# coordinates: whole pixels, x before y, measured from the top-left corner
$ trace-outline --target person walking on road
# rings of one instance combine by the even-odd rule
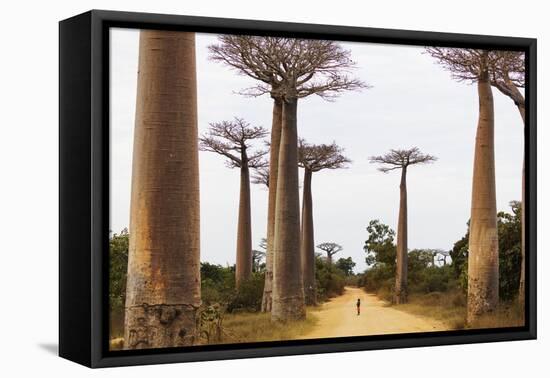
[[[357,300],[356,306],[357,308],[357,314],[359,317],[360,313],[360,306],[361,302],[359,297]]]

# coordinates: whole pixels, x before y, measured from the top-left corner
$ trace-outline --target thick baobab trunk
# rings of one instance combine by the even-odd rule
[[[128,271],[126,295],[124,340],[126,349],[158,348],[191,345],[197,343],[197,310],[200,305],[199,186],[197,111],[195,56],[195,33],[156,31],[141,31],[139,49],[139,65],[133,159],[130,216],[130,237]]]
[[[396,262],[396,280],[394,300],[396,304],[402,304],[407,302],[407,275],[408,253],[407,218],[407,196],[406,179],[407,167],[403,166],[401,174],[400,191],[400,200],[397,235]]]
[[[240,170],[240,191],[239,208],[236,257],[236,287],[238,288],[242,282],[250,278],[252,270],[252,250],[251,219],[250,186],[249,169],[246,154],[243,150],[242,162]]]
[[[268,200],[267,238],[266,257],[266,267],[264,288],[261,308],[262,312],[271,312],[272,306],[273,263],[273,254],[275,226],[275,214],[278,168],[278,161],[282,122],[282,100],[275,98],[273,105],[272,125],[270,145],[269,177]]]
[[[272,319],[280,321],[292,320],[305,318],[305,312],[303,282],[301,273],[300,252],[300,223],[298,173],[298,161],[297,114],[297,99],[286,99],[283,103],[282,127],[279,156],[275,217],[275,228],[273,258]]]
[[[312,199],[311,185],[312,175],[312,171],[306,168],[304,174],[302,213],[301,244],[300,248],[301,252],[301,261],[305,300],[307,305],[316,305],[315,266],[315,257],[314,234],[313,222]]]
[[[481,315],[495,310],[498,303],[499,274],[498,267],[498,241],[495,179],[494,142],[494,117],[493,98],[490,84],[487,78],[481,78],[478,82],[479,106],[479,117],[476,137],[472,193],[472,202],[469,238],[468,276],[468,299],[467,320],[469,324],[473,324]]]
[[[328,265],[332,265],[332,254],[329,252],[327,252],[327,263]]]

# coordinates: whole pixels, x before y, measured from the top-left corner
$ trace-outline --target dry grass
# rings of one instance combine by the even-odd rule
[[[415,314],[430,317],[443,322],[448,325],[450,330],[469,329],[498,328],[516,327],[524,325],[524,312],[517,302],[501,302],[494,313],[484,315],[473,324],[467,324],[466,319],[466,296],[462,293],[457,291],[443,293],[437,292],[421,295],[416,294],[409,297],[409,303],[401,305],[395,305],[398,309]]]
[[[225,314],[223,324],[224,334],[221,343],[235,343],[248,342],[269,341],[290,340],[295,339],[313,329],[317,321],[316,317],[308,311],[307,315],[305,320],[288,322],[271,322],[269,313],[249,313]]]
[[[399,309],[413,314],[430,317],[440,321],[446,324],[450,330],[464,329],[466,326],[466,299],[463,293],[457,291],[445,293],[435,292],[421,295],[415,294],[409,296],[409,303],[394,306]]]
[[[223,322],[223,333],[221,341],[212,342],[209,344],[241,343],[248,342],[276,341],[297,339],[300,336],[312,330],[317,322],[317,318],[309,312],[312,308],[309,308],[305,320],[288,322],[272,322],[269,313],[228,313],[224,315]],[[121,337],[113,337],[110,341],[110,350],[118,350],[122,349],[124,339]],[[207,344],[204,340],[202,344]]]
[[[524,310],[517,301],[511,301],[513,302],[500,303],[495,313],[491,314],[487,314],[478,319],[476,322],[467,327],[473,329],[488,328],[496,328],[519,327],[525,325],[524,316]]]

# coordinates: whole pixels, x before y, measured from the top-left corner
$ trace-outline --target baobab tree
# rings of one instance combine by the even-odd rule
[[[525,54],[522,52],[506,51],[498,51],[498,58],[493,62],[491,74],[491,84],[501,92],[512,100],[518,109],[524,126],[526,125],[525,110],[525,98],[519,88],[525,88]],[[523,305],[525,298],[525,221],[525,157],[524,155],[522,166],[522,190],[521,213],[521,262],[520,279],[518,293],[518,300]]]
[[[235,273],[236,285],[237,289],[243,281],[249,278],[252,272],[252,242],[251,219],[250,186],[250,168],[258,168],[266,164],[263,158],[267,151],[263,150],[252,150],[252,141],[264,138],[269,133],[262,127],[252,126],[243,119],[235,117],[233,121],[224,121],[217,123],[211,123],[208,133],[200,137],[200,147],[202,151],[214,152],[226,158],[226,163],[229,168],[240,168],[240,189],[236,257],[236,268]]]
[[[192,345],[198,341],[197,310],[200,305],[199,196],[196,68],[195,55],[195,33],[149,30],[142,30],[140,34],[135,127],[131,186],[129,254],[125,310],[124,342],[126,349],[159,348]]]
[[[467,323],[472,324],[482,315],[494,311],[498,303],[499,273],[497,217],[496,199],[494,146],[494,104],[491,83],[492,74],[491,69],[495,65],[499,55],[493,51],[483,50],[432,47],[426,51],[449,71],[455,80],[477,84],[479,103],[479,110],[474,155],[471,213],[469,235]]]
[[[330,145],[326,144],[315,145],[307,143],[304,139],[300,139],[298,149],[298,163],[300,167],[304,169],[302,208],[301,243],[300,247],[302,272],[306,304],[311,305],[316,304],[315,269],[315,255],[314,232],[312,192],[311,187],[313,173],[326,169],[337,169],[344,168],[351,161],[343,155],[343,149],[334,142]]]
[[[408,150],[400,149],[393,149],[385,155],[371,157],[370,162],[382,165],[377,169],[385,174],[393,170],[401,169],[400,194],[400,201],[397,234],[396,261],[396,280],[394,298],[395,303],[400,304],[407,303],[407,273],[408,251],[408,236],[407,213],[407,194],[406,177],[408,168],[413,165],[431,163],[437,160],[434,156],[423,154],[418,148],[414,147]]]
[[[333,262],[332,256],[339,252],[343,250],[342,246],[336,243],[332,242],[325,242],[318,245],[317,244],[317,248],[323,251],[326,255],[327,259],[327,263],[332,266],[332,260]]]
[[[299,237],[300,229],[297,156],[297,100],[314,94],[329,100],[345,91],[362,89],[367,86],[360,80],[349,78],[346,73],[356,65],[350,58],[350,51],[342,48],[338,43],[331,41],[294,39],[290,38],[242,36],[220,36],[220,44],[210,46],[211,58],[227,65],[241,73],[258,81],[258,85],[241,92],[246,95],[255,96],[270,94],[274,101],[269,170],[270,174],[267,229],[268,249],[266,259],[266,278],[262,308],[272,313],[272,319],[279,320],[301,319],[305,317],[304,300],[299,249]]]

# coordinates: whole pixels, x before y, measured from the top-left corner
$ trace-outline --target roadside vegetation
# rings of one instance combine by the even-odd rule
[[[452,329],[507,327],[522,326],[524,321],[523,310],[517,299],[520,278],[521,260],[521,203],[514,201],[510,202],[511,212],[498,212],[499,265],[499,304],[494,312],[483,315],[473,323],[467,324],[468,252],[468,232],[454,244],[450,251],[427,249],[416,249],[408,252],[408,303],[396,305],[394,300],[396,260],[395,231],[378,220],[372,220],[367,228],[369,236],[365,243],[366,261],[369,267],[365,272],[357,277],[358,285],[368,292],[373,293],[398,309],[419,315],[431,317],[444,322]]]
[[[316,324],[316,316],[308,312],[305,319],[282,322],[272,322],[270,314],[261,311],[262,300],[265,278],[265,265],[262,252],[254,251],[254,261],[251,275],[236,287],[235,265],[223,266],[202,261],[200,269],[202,304],[200,310],[200,344],[233,343],[284,340],[294,339],[310,331]],[[110,321],[111,349],[116,350],[122,348],[123,341],[124,308],[129,234],[126,229],[119,233],[112,234],[110,240],[110,294],[111,316]],[[355,284],[353,272],[354,263],[350,257],[342,258],[330,263],[324,255],[316,254],[315,286],[318,302],[321,303],[342,294],[346,285]]]

